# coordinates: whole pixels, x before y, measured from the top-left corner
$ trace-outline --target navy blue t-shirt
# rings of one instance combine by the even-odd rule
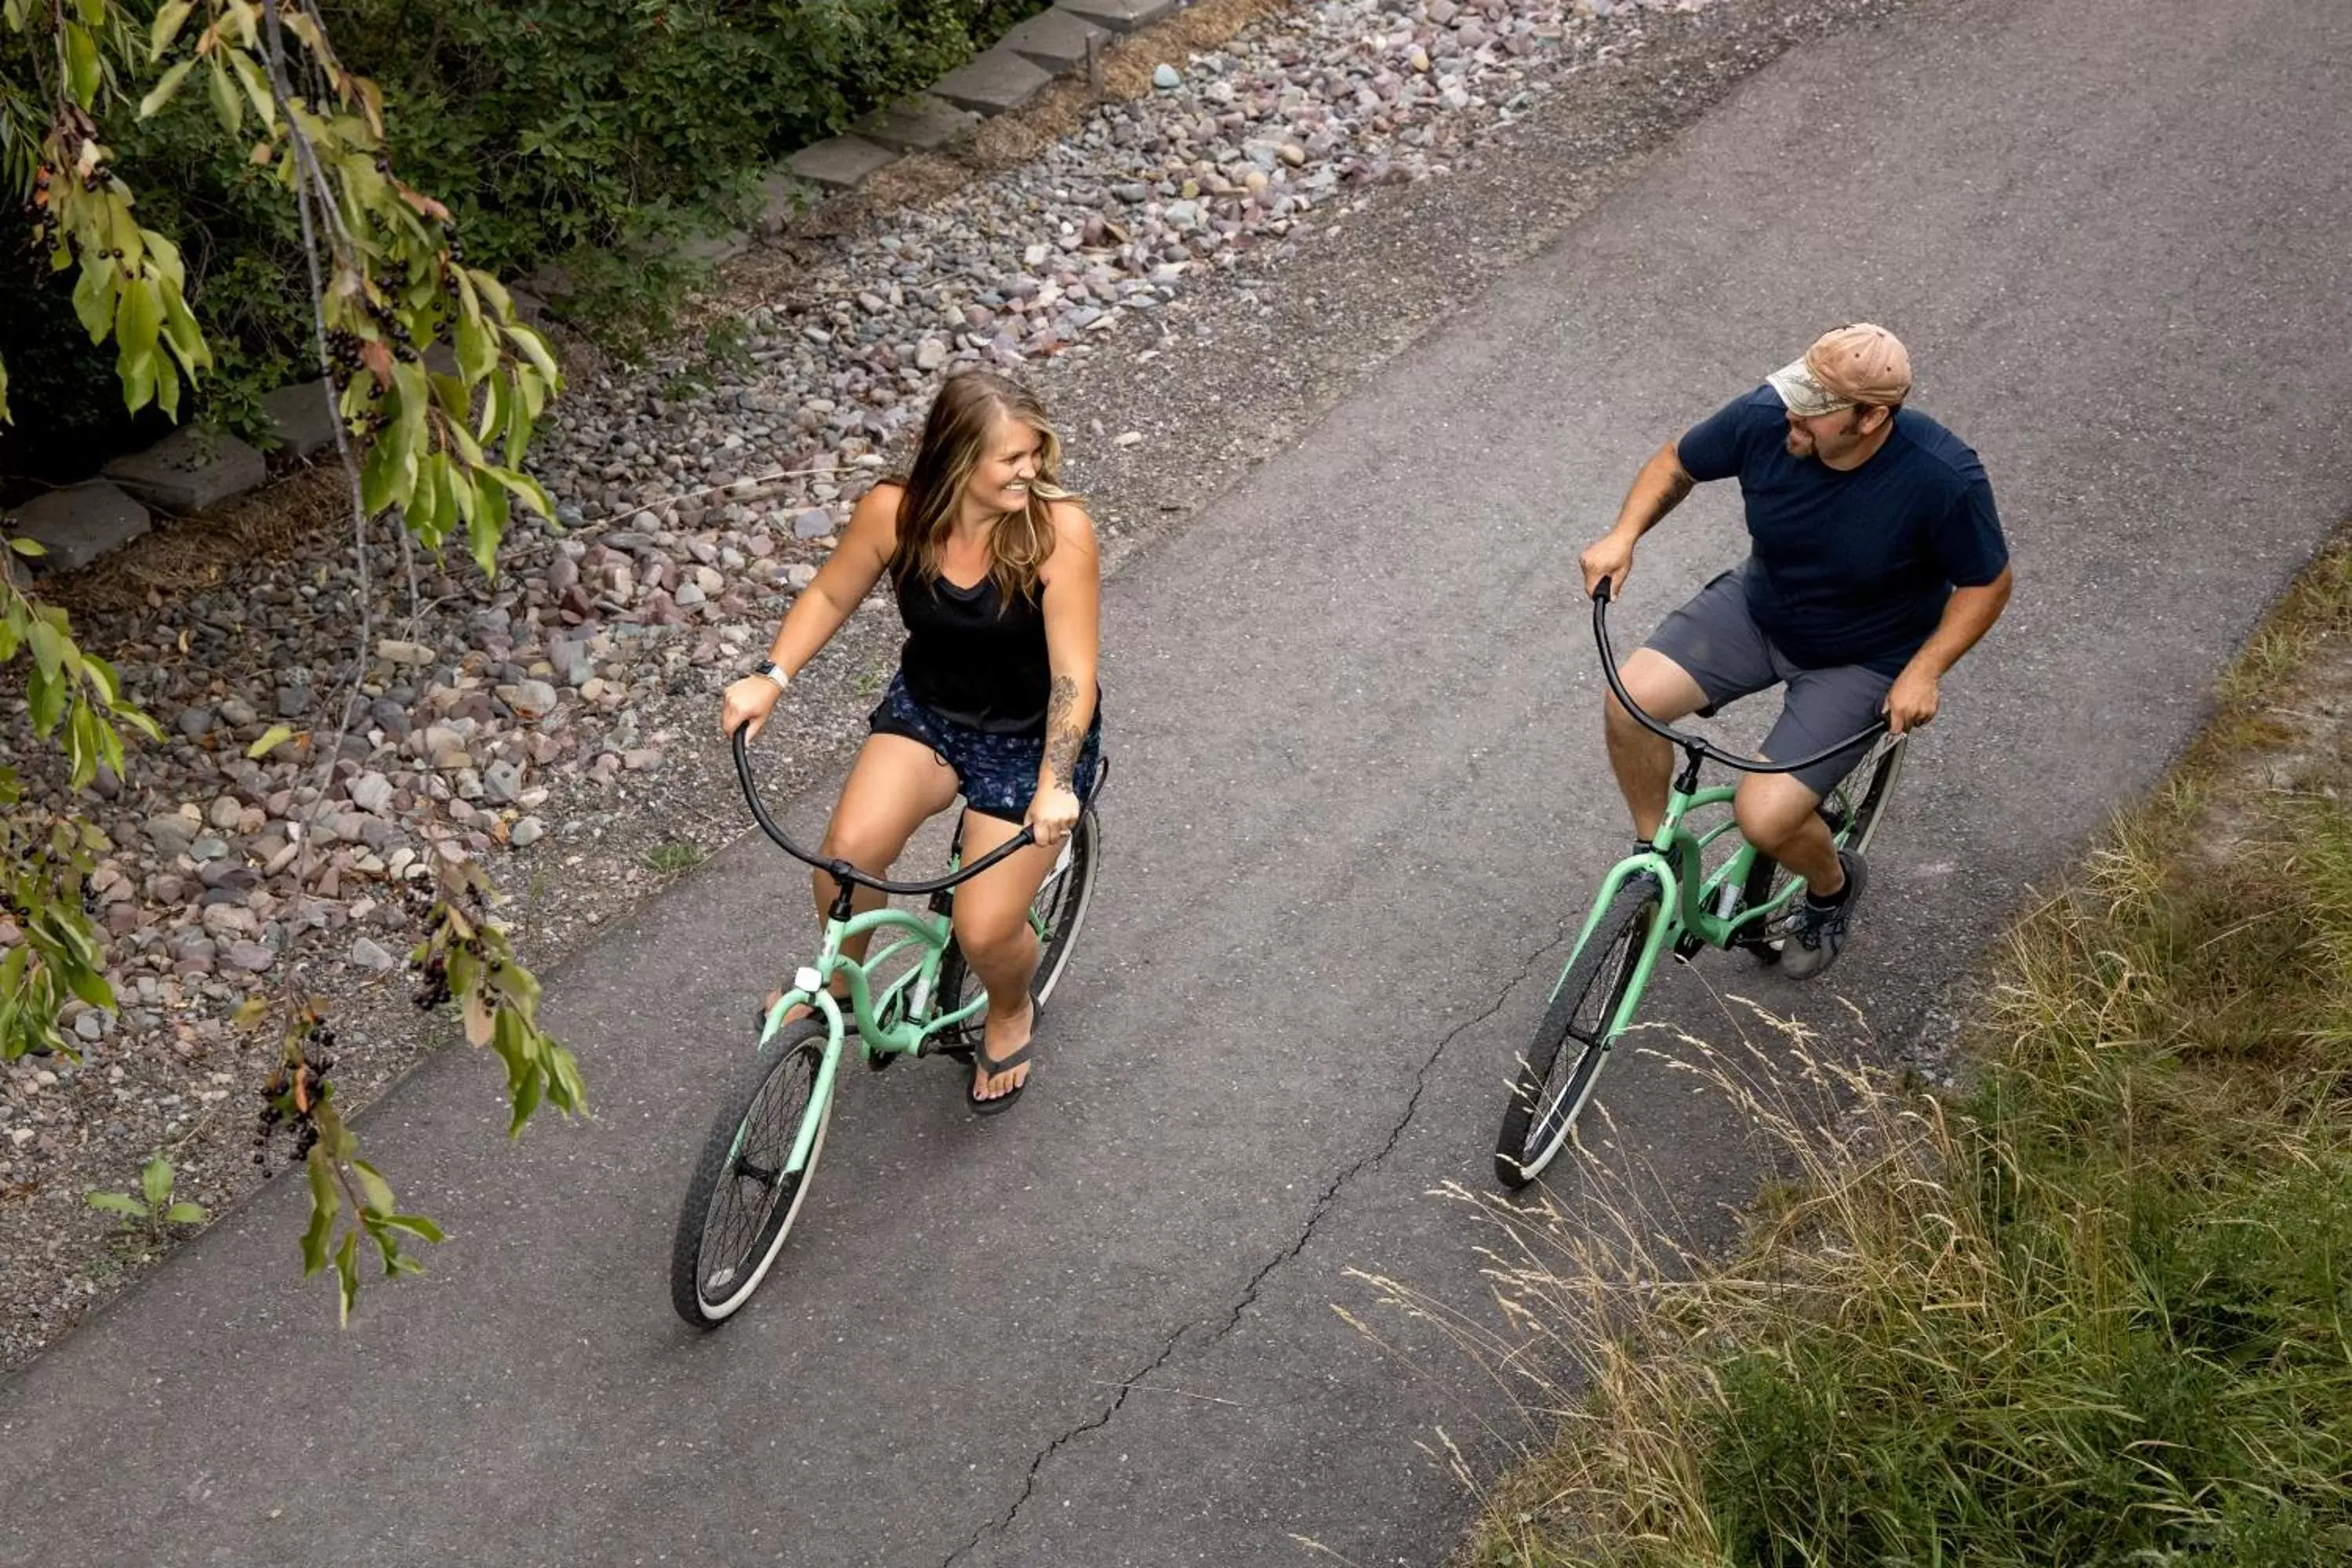
[[[1696,480],[1738,478],[1753,552],[1744,574],[1750,613],[1769,638],[1795,664],[1810,669],[1856,664],[1896,674],[1933,633],[1954,586],[1981,586],[1997,579],[2010,558],[1988,479],[1976,453],[1936,421],[1906,408],[1898,410],[1886,444],[1857,468],[1842,472],[1786,451],[1786,406],[1769,384],[1730,403],[1683,436],[1676,449],[1682,467]]]

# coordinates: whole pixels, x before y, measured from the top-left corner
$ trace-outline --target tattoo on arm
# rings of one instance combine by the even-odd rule
[[[1075,766],[1084,735],[1072,721],[1078,697],[1076,681],[1068,676],[1056,676],[1051,684],[1046,725],[1045,763],[1049,773],[1065,787],[1075,789]]]

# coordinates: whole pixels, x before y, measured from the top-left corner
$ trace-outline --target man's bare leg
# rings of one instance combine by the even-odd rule
[[[1639,837],[1653,839],[1664,816],[1675,760],[1672,743],[1644,729],[1617,700],[1613,692],[1605,699],[1605,735],[1610,760]],[[1618,672],[1629,694],[1650,716],[1666,723],[1677,722],[1706,705],[1706,697],[1694,679],[1679,665],[1652,648],[1641,648],[1625,660]]]

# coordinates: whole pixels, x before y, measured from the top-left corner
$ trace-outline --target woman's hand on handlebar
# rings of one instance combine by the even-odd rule
[[[1024,824],[1030,830],[1036,844],[1048,848],[1057,847],[1074,829],[1083,810],[1078,796],[1070,789],[1058,782],[1042,784],[1034,795],[1024,817]]]
[[[755,738],[783,689],[766,675],[751,675],[737,679],[727,687],[722,698],[721,735],[730,737],[747,724],[746,740]]]
[[[1587,597],[1593,596],[1602,581],[1610,581],[1612,599],[1620,597],[1633,563],[1633,543],[1612,530],[1583,552],[1580,561]]]

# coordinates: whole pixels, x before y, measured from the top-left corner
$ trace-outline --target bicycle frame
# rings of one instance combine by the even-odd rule
[[[1726,753],[1698,737],[1678,732],[1645,713],[1622,687],[1605,626],[1612,584],[1605,579],[1593,593],[1593,626],[1605,678],[1617,700],[1643,726],[1682,749],[1685,760],[1670,783],[1666,810],[1648,849],[1620,860],[1605,877],[1570,953],[1580,952],[1622,886],[1643,873],[1657,880],[1663,895],[1660,917],[1653,921],[1616,1016],[1608,1021],[1612,1033],[1623,1027],[1645,989],[1659,953],[1668,943],[1729,949],[1785,908],[1802,884],[1793,879],[1769,900],[1752,908],[1734,908],[1759,852],[1743,838],[1732,855],[1712,873],[1704,872],[1703,852],[1725,834],[1738,834],[1734,816],[1699,833],[1684,826],[1684,818],[1693,810],[1733,805],[1737,786],[1698,787],[1699,767],[1708,758],[1745,773],[1797,771],[1862,743],[1885,728],[1884,719],[1861,733],[1809,758],[1770,764]]]
[[[809,1004],[825,1017],[836,1044],[853,1022],[869,1060],[886,1051],[919,1056],[928,1039],[967,1022],[985,1008],[984,995],[950,1012],[926,1015],[951,934],[950,916],[943,910],[917,914],[886,907],[843,920],[828,919],[816,961],[796,972],[793,985],[771,1010],[761,1040],[773,1033],[783,1012],[793,1005]],[[861,962],[845,956],[841,949],[850,941],[887,930],[909,933]],[[895,955],[918,945],[925,950],[919,961],[876,990],[869,976]],[[846,1019],[827,984],[835,973],[847,977],[850,1008]]]
[[[1726,891],[1741,889],[1759,852],[1745,842],[1713,873],[1703,872],[1703,852],[1725,834],[1737,834],[1737,822],[1730,817],[1701,832],[1685,826],[1682,819],[1692,810],[1731,805],[1736,788],[1717,786],[1693,791],[1677,783],[1669,794],[1667,810],[1649,849],[1622,858],[1606,874],[1570,952],[1580,952],[1622,887],[1637,876],[1649,875],[1662,888],[1662,907],[1643,942],[1617,1016],[1608,1021],[1612,1034],[1622,1027],[1641,999],[1661,952],[1689,939],[1723,950],[1736,944],[1750,928],[1772,918],[1793,895],[1799,884],[1793,883],[1767,904],[1725,916],[1715,911]]]

